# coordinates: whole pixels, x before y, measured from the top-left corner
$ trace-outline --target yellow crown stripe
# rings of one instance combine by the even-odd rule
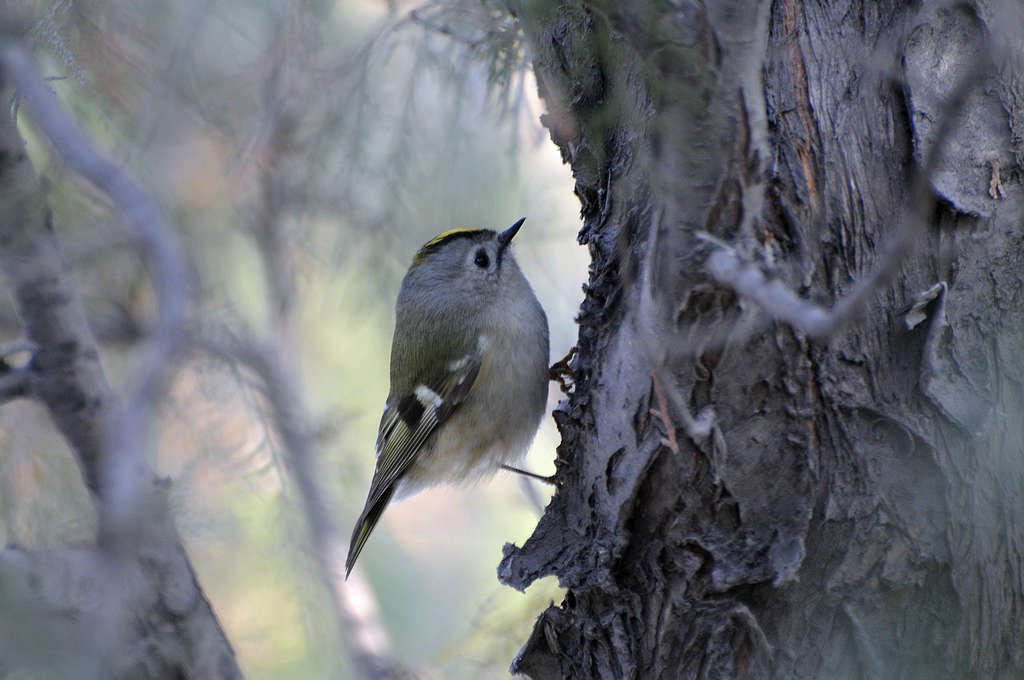
[[[454,238],[465,237],[472,236],[484,230],[477,228],[457,228],[443,232],[424,244],[419,250],[414,260],[418,263],[428,251],[437,247],[443,243]]]
[[[437,245],[450,238],[458,234],[481,231],[477,228],[456,228],[443,232],[426,243],[422,246],[421,250]]]

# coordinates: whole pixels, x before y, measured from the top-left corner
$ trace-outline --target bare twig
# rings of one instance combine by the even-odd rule
[[[651,409],[651,413],[661,419],[665,427],[668,439],[664,443],[678,454],[679,448],[671,415],[675,413],[684,432],[691,441],[701,446],[717,429],[715,412],[709,405],[695,417],[690,412],[685,400],[673,383],[673,377],[667,368],[670,357],[676,361],[685,353],[695,356],[699,355],[704,345],[725,343],[728,335],[711,332],[706,333],[697,343],[677,343],[682,349],[674,347],[668,351],[656,343],[654,339],[666,337],[667,333],[664,316],[658,312],[658,305],[655,301],[654,270],[654,260],[660,251],[659,236],[660,223],[664,216],[662,210],[653,210],[648,225],[648,247],[641,269],[641,280],[638,289],[638,320],[644,330],[638,334],[641,350],[655,367],[651,373],[660,409]]]
[[[486,41],[490,36],[490,32],[485,33],[482,37],[474,39],[460,34],[446,24],[438,23],[423,16],[422,12],[427,6],[411,10],[408,14],[409,20],[422,26],[452,39],[472,49],[478,47]]]
[[[707,270],[716,281],[755,301],[774,318],[788,323],[815,338],[824,339],[839,332],[864,309],[869,299],[892,280],[903,261],[926,231],[927,218],[934,203],[931,179],[943,153],[945,143],[954,131],[971,92],[981,83],[992,62],[991,50],[986,44],[956,87],[946,105],[943,117],[922,164],[917,169],[911,186],[909,199],[903,210],[895,237],[883,251],[875,268],[857,284],[849,294],[839,300],[828,310],[802,299],[780,281],[770,280],[754,265],[744,263],[733,249],[723,244],[707,258]],[[705,240],[713,240],[704,234]]]
[[[140,245],[152,272],[159,307],[152,348],[126,401],[113,420],[108,438],[111,453],[104,457],[105,464],[99,475],[104,491],[103,534],[108,539],[141,533],[140,520],[147,514],[140,511],[149,493],[150,474],[140,455],[158,401],[166,386],[182,343],[182,334],[188,297],[185,261],[173,228],[164,218],[155,203],[121,167],[95,150],[63,111],[55,97],[45,87],[26,49],[14,42],[4,41],[0,46],[0,59],[39,128],[44,132],[65,162],[109,196],[123,220],[138,236]]]
[[[57,100],[44,86],[27,51],[15,43],[5,42],[0,50],[0,55],[23,100],[31,109],[34,121],[47,136],[63,159],[82,176],[102,190],[111,198],[123,219],[139,236],[139,242],[154,270],[154,283],[160,307],[160,317],[156,332],[163,360],[169,359],[179,347],[186,306],[185,284],[188,280],[183,252],[174,236],[177,232],[165,219],[153,200],[121,167],[98,153],[61,109]],[[162,370],[150,366],[135,396],[148,397],[161,384]]]
[[[288,102],[303,98],[303,65],[308,58],[302,47],[310,42],[303,37],[302,17],[293,15],[283,18],[281,34],[269,50],[275,59],[264,89],[262,169],[260,204],[251,228],[260,256],[269,302],[269,340],[259,340],[259,332],[222,341],[200,338],[200,344],[228,362],[239,361],[258,376],[263,385],[271,419],[283,445],[286,462],[310,530],[317,566],[324,584],[334,595],[331,603],[341,640],[361,678],[368,680],[387,680],[407,676],[389,656],[389,639],[377,620],[376,601],[367,585],[356,579],[345,585],[341,578],[346,547],[336,530],[314,467],[314,430],[310,427],[293,360],[292,328],[295,294],[292,245],[284,228],[292,196],[280,170],[284,160],[296,149],[297,112]]]
[[[396,663],[386,656],[388,645],[387,637],[375,620],[375,606],[366,602],[365,593],[355,598],[352,591],[343,584],[341,577],[345,548],[334,527],[325,500],[317,483],[312,461],[312,429],[302,422],[303,405],[290,374],[284,367],[275,347],[235,336],[225,341],[208,337],[197,338],[197,344],[213,355],[228,362],[240,362],[259,377],[263,383],[272,421],[288,455],[289,469],[294,480],[310,530],[320,571],[325,584],[335,595],[334,612],[339,630],[361,677],[367,680],[391,680],[408,676]]]
[[[821,337],[829,333],[836,323],[831,313],[807,301],[801,299],[779,280],[770,280],[756,267],[743,265],[738,256],[732,248],[716,250],[709,257],[706,265],[710,274],[720,283],[730,287],[742,296],[754,300],[774,318],[799,328],[813,337]]]
[[[96,500],[100,499],[100,479],[106,448],[106,428],[110,407],[116,400],[104,373],[76,286],[67,273],[63,256],[53,231],[44,188],[24,152],[24,147],[11,114],[0,117],[0,150],[5,160],[0,177],[0,189],[3,195],[3,237],[0,241],[0,264],[17,306],[18,318],[13,320],[33,347],[33,366],[37,373],[35,395],[49,410],[54,423],[68,442],[79,464],[85,483]],[[6,69],[0,71],[5,94],[9,92],[9,80]]]

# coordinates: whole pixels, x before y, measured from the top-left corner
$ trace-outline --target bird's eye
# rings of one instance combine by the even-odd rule
[[[474,259],[474,264],[482,269],[486,269],[490,265],[490,260],[487,254],[484,249],[480,249],[476,251]]]

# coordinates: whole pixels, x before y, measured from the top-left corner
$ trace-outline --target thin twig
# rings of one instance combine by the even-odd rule
[[[289,372],[282,365],[275,347],[235,336],[226,341],[207,337],[196,338],[197,344],[212,355],[229,362],[240,362],[259,377],[263,383],[272,421],[288,455],[289,469],[294,480],[311,533],[318,565],[325,583],[335,595],[333,610],[352,660],[365,680],[391,680],[408,676],[397,663],[386,656],[387,638],[370,613],[351,599],[341,580],[339,565],[343,564],[344,548],[333,525],[327,504],[317,482],[312,461],[312,430],[300,420],[305,410]]]
[[[945,143],[954,131],[971,92],[981,83],[992,62],[991,50],[986,45],[958,84],[946,105],[943,117],[922,164],[918,168],[911,186],[909,201],[904,207],[895,238],[885,247],[875,268],[855,285],[850,293],[836,302],[829,310],[801,298],[780,281],[768,279],[754,264],[745,264],[731,247],[719,243],[719,248],[708,257],[706,268],[716,281],[755,301],[774,318],[786,322],[817,339],[825,339],[836,334],[865,309],[869,299],[892,280],[904,260],[926,232],[927,220],[935,200],[931,179],[944,151]],[[697,234],[706,240],[712,240],[706,235]]]
[[[355,580],[346,585],[341,578],[346,547],[335,526],[314,467],[314,433],[308,425],[308,411],[302,398],[295,357],[293,333],[296,292],[293,260],[295,251],[285,227],[288,210],[295,199],[281,171],[284,159],[296,151],[299,112],[288,102],[308,99],[309,81],[302,81],[310,57],[303,47],[309,44],[299,17],[291,14],[283,20],[281,32],[269,51],[276,57],[263,88],[265,130],[259,208],[251,229],[259,251],[269,304],[269,340],[262,345],[252,344],[240,355],[264,382],[275,428],[281,436],[286,462],[309,527],[323,583],[333,595],[331,604],[341,640],[360,676],[368,680],[384,680],[402,676],[398,663],[389,658],[390,642],[384,628],[378,623],[376,600],[367,584]]]
[[[501,464],[500,467],[505,470],[511,472],[549,484],[557,487],[559,484],[557,480],[557,474],[546,476],[536,473],[524,470],[514,466],[506,464]]]
[[[440,24],[424,17],[420,14],[422,7],[410,11],[408,16],[411,21],[445,36],[465,45],[471,49],[475,49],[485,42],[490,35],[489,31],[480,38],[474,39],[464,36],[456,32],[446,24]]]
[[[250,229],[258,248],[269,302],[268,333],[251,332],[219,342],[203,339],[200,343],[228,362],[239,361],[254,373],[262,383],[271,422],[281,441],[284,461],[310,531],[317,568],[325,585],[334,596],[330,602],[340,638],[359,676],[367,680],[390,680],[408,675],[389,656],[389,639],[377,619],[376,601],[367,585],[356,579],[346,584],[341,579],[346,547],[336,529],[315,469],[315,431],[310,425],[294,361],[293,318],[295,309],[294,250],[284,226],[294,197],[280,168],[297,145],[298,112],[287,102],[309,98],[303,95],[309,55],[302,51],[308,42],[301,33],[300,16],[283,17],[281,33],[268,50],[275,58],[263,89],[263,116],[259,140],[263,159],[258,212]]]

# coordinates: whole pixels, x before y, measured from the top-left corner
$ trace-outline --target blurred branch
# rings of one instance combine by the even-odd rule
[[[183,262],[169,227],[137,184],[117,166],[95,153],[40,82],[27,51],[15,43],[0,39],[0,80],[5,94],[16,84],[37,121],[67,162],[107,192],[141,236],[156,275],[161,311],[155,350],[146,365],[140,385],[123,408],[108,381],[78,293],[56,239],[45,189],[31,166],[12,115],[0,115],[0,193],[4,223],[0,233],[0,265],[14,294],[27,338],[36,349],[30,365],[33,374],[33,392],[45,404],[72,451],[101,514],[101,540],[118,534],[117,550],[80,550],[91,568],[78,561],[58,561],[54,580],[28,585],[37,591],[13,609],[3,608],[0,624],[7,625],[13,618],[40,614],[86,632],[88,642],[73,658],[76,677],[140,677],[144,669],[154,677],[242,677],[233,652],[199,586],[169,516],[162,487],[144,462],[142,435],[177,348],[184,309]],[[24,553],[30,573],[42,578],[50,572],[42,567],[43,553]],[[61,587],[70,580],[90,585],[89,597],[100,597],[83,604],[80,594]],[[110,532],[111,508],[117,508],[122,530]],[[44,629],[59,637],[60,625]],[[112,473],[131,472],[111,482]],[[139,502],[124,503],[118,494]]]
[[[829,312],[810,302],[801,299],[781,281],[768,279],[756,266],[744,266],[735,251],[721,243],[720,248],[710,255],[707,262],[708,271],[717,282],[730,287],[739,294],[756,302],[773,318],[782,321],[800,329],[812,337],[825,337],[836,329],[842,320],[836,317],[835,310]]]
[[[982,83],[993,63],[991,46],[986,43],[973,61],[968,71],[956,86],[946,105],[941,122],[923,162],[917,167],[907,203],[900,218],[895,237],[884,249],[876,266],[868,275],[858,282],[850,293],[839,300],[828,310],[801,298],[780,281],[768,279],[755,265],[744,263],[733,248],[704,233],[697,235],[720,246],[707,258],[707,270],[717,282],[756,302],[774,318],[785,322],[818,339],[825,339],[839,332],[864,310],[869,299],[891,281],[926,230],[928,216],[934,204],[932,178],[947,142],[954,131],[971,92]]]
[[[283,31],[274,50],[279,53],[263,89],[264,114],[269,120],[269,128],[260,186],[260,207],[253,229],[268,289],[270,316],[280,332],[286,330],[294,295],[294,278],[291,260],[292,253],[282,228],[283,216],[288,205],[287,187],[281,185],[280,171],[283,158],[294,146],[297,115],[288,105],[288,89],[291,85],[286,55],[290,43],[303,44]]]
[[[410,21],[417,24],[453,39],[472,49],[477,47],[484,43],[490,36],[490,31],[479,38],[473,39],[458,33],[447,24],[439,23],[427,18],[423,16],[423,11],[431,7],[437,7],[432,3],[419,8],[411,10],[408,15]]]
[[[105,487],[102,526],[105,537],[120,542],[124,537],[144,532],[138,521],[147,514],[141,509],[149,495],[146,488],[150,475],[140,456],[156,405],[165,388],[181,345],[187,298],[187,277],[184,257],[175,235],[176,231],[163,217],[154,202],[122,168],[97,152],[62,110],[56,98],[45,87],[26,49],[10,40],[0,43],[0,57],[7,75],[30,110],[34,121],[50,140],[54,148],[71,167],[110,197],[123,220],[138,236],[138,242],[152,271],[159,309],[151,347],[134,388],[125,403],[105,425],[111,428],[108,441],[111,451],[102,470],[90,470],[94,489],[102,482]],[[86,327],[83,314],[78,321]]]
[[[155,335],[163,360],[169,359],[180,346],[187,299],[185,286],[188,278],[183,254],[175,237],[176,231],[164,218],[154,202],[122,168],[96,152],[60,107],[56,98],[43,84],[27,51],[15,43],[5,42],[0,49],[0,56],[21,97],[32,111],[34,121],[50,140],[54,148],[69,165],[110,197],[122,218],[139,236],[138,242],[154,270],[154,284],[160,307],[160,316]],[[161,385],[162,371],[152,366],[144,378],[136,396],[149,397]]]
[[[261,379],[274,428],[282,440],[290,475],[295,484],[310,531],[318,566],[324,584],[333,593],[332,608],[342,643],[360,676],[368,680],[390,680],[409,676],[388,654],[388,638],[376,619],[375,599],[367,587],[355,598],[356,588],[345,586],[341,578],[345,547],[334,526],[314,468],[313,452],[315,433],[308,422],[308,415],[298,382],[298,369],[293,360],[292,330],[295,293],[294,264],[295,248],[284,228],[286,216],[295,199],[285,180],[284,161],[297,151],[296,131],[302,116],[289,102],[308,100],[303,92],[311,83],[301,80],[309,57],[304,47],[310,43],[302,17],[291,13],[281,22],[281,31],[269,50],[275,59],[263,90],[263,113],[267,129],[260,184],[259,209],[251,227],[259,252],[268,296],[270,341],[260,341],[256,332],[224,342],[202,337],[199,344],[227,362],[240,362]]]
[[[274,426],[288,455],[289,470],[294,480],[311,533],[322,579],[334,595],[333,609],[340,634],[361,677],[367,680],[389,680],[410,677],[397,662],[385,656],[388,642],[382,628],[373,617],[375,606],[368,607],[360,601],[370,596],[367,592],[354,599],[342,580],[345,544],[340,540],[331,520],[326,501],[316,480],[312,451],[315,432],[304,420],[305,409],[292,377],[293,373],[284,367],[279,348],[236,336],[224,340],[206,336],[197,339],[197,344],[214,356],[228,363],[240,363],[257,375],[264,385],[267,403]]]
[[[91,678],[214,678],[225,680],[242,678],[230,647],[192,573],[183,550],[179,546],[160,556],[156,565],[151,559],[115,560],[109,552],[84,548],[26,551],[15,548],[0,549],[0,653],[6,677]],[[111,617],[112,611],[125,614]]]
[[[99,355],[76,288],[70,278],[52,226],[45,189],[31,167],[13,119],[5,112],[0,118],[0,147],[4,152],[0,173],[0,193],[4,201],[4,239],[0,240],[0,265],[14,294],[26,337],[37,347],[32,363],[36,374],[35,394],[48,408],[56,425],[68,442],[79,464],[86,484],[96,500],[100,499],[101,476],[108,418],[116,399],[99,362]],[[9,93],[8,70],[3,70],[5,92]],[[6,57],[12,50],[5,46],[1,56]]]
[[[86,317],[96,339],[101,343],[136,343],[147,337],[147,331],[142,321],[123,304],[112,301],[105,301],[110,303],[106,312],[86,310]],[[14,310],[9,308],[0,308],[0,333],[11,335],[20,332],[21,322]]]

